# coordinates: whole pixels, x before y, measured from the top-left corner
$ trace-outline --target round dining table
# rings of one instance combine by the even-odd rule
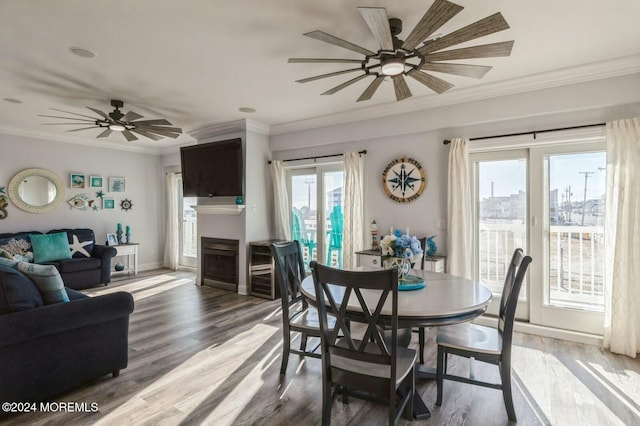
[[[420,278],[424,281],[424,287],[417,289],[398,292],[398,319],[400,328],[440,326],[450,325],[469,321],[484,313],[492,297],[490,289],[484,284],[453,275],[420,270],[411,270],[410,275]],[[301,282],[301,291],[310,304],[317,305],[313,278],[310,274]],[[417,391],[414,398],[414,418],[419,419],[425,419],[430,417],[430,413]],[[351,320],[356,321],[362,317],[360,305],[352,294],[347,306],[347,314]],[[391,314],[391,302],[390,297],[386,302],[381,312],[381,326],[389,326]],[[425,379],[435,379],[435,369],[417,365],[416,377]],[[344,295],[344,287],[329,285],[330,290],[335,301],[340,305]],[[372,295],[372,300],[378,300],[374,290],[363,290],[363,297],[367,300],[367,292]],[[355,270],[372,270],[372,268],[360,267]]]
[[[484,284],[453,275],[420,270],[411,270],[410,275],[421,278],[425,284],[424,288],[398,292],[398,314],[400,327],[427,326],[438,326],[454,324],[468,321],[482,314],[486,309],[492,297],[491,291]],[[314,305],[316,298],[312,275],[308,275],[301,283],[301,292]],[[353,294],[348,302],[347,312],[352,315],[354,320],[359,316],[359,305]],[[389,298],[381,311],[383,321],[391,316],[391,302]],[[330,287],[335,301],[343,299],[342,287]],[[377,296],[371,292],[373,300],[377,300]],[[367,291],[363,291],[363,296],[367,299]],[[356,270],[368,270],[361,267]]]

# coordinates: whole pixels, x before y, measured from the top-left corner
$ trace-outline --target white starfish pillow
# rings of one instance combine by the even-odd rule
[[[91,257],[91,255],[84,247],[88,245],[92,245],[94,241],[88,240],[89,241],[80,242],[78,237],[77,235],[73,235],[73,243],[69,244],[72,258],[75,253],[79,253],[87,257]]]

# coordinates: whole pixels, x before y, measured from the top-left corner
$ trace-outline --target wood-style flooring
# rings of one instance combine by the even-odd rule
[[[50,425],[318,425],[321,420],[320,372],[318,360],[292,356],[285,377],[279,375],[282,340],[279,303],[195,285],[193,273],[158,270],[87,291],[94,296],[121,290],[131,292],[135,299],[135,310],[131,317],[129,345],[129,366],[116,378],[106,376],[76,391],[59,397],[56,401],[98,403],[99,412],[69,412],[24,414],[0,421],[7,424]],[[520,425],[640,425],[640,360],[612,354],[600,348],[530,335],[515,333],[513,359],[516,410]],[[508,423],[500,391],[445,381],[443,407],[435,407],[436,390],[434,381],[418,381],[416,388],[433,412],[431,419],[420,422],[401,419],[399,424],[450,425],[503,425]],[[351,398],[347,406],[336,400],[332,413],[332,425],[384,425],[387,421],[386,406]],[[475,362],[475,376],[499,380],[496,368]],[[427,364],[435,365],[434,329],[428,335]],[[468,368],[468,361],[451,357],[450,368],[462,372]]]

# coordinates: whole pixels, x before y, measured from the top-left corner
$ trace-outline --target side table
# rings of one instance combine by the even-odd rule
[[[127,256],[127,269],[121,272],[132,273],[137,276],[138,270],[138,249],[139,243],[130,243],[126,244],[120,244],[113,246],[116,250],[116,256]]]

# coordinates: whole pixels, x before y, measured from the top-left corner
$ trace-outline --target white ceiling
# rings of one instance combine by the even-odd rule
[[[193,141],[190,135],[155,142],[145,138],[127,143],[119,133],[96,142],[97,129],[65,134],[70,127],[42,125],[56,120],[44,119],[37,114],[59,115],[50,107],[88,115],[87,105],[110,113],[109,99],[122,99],[125,103],[124,112],[132,110],[148,118],[165,118],[188,133],[212,125],[247,118],[269,125],[275,132],[312,126],[321,117],[338,120],[417,109],[440,99],[464,100],[465,91],[531,78],[557,80],[559,70],[566,70],[562,77],[578,73],[583,80],[606,75],[607,67],[619,67],[620,60],[632,58],[635,73],[640,55],[640,0],[541,0],[535,1],[497,0],[491,1],[453,0],[466,8],[436,32],[445,34],[499,11],[512,28],[456,47],[510,40],[516,40],[510,57],[454,61],[494,66],[482,80],[446,75],[438,75],[457,86],[441,96],[415,81],[408,81],[413,97],[396,104],[392,84],[386,81],[369,102],[354,102],[369,83],[365,79],[329,97],[319,94],[355,76],[348,74],[304,84],[294,83],[298,79],[348,68],[351,64],[287,64],[288,57],[360,58],[356,53],[303,36],[306,31],[321,30],[372,50],[378,50],[375,40],[357,10],[358,6],[386,6],[389,16],[403,19],[404,29],[399,38],[405,38],[431,4],[433,0],[271,0],[112,0],[105,2],[78,0],[1,0],[0,11],[0,131],[74,141],[84,140],[109,146],[168,147]],[[72,45],[96,52],[97,58],[85,59],[69,53]],[[239,112],[240,107],[256,108],[253,114]],[[15,98],[23,103],[8,103],[2,98]]]

